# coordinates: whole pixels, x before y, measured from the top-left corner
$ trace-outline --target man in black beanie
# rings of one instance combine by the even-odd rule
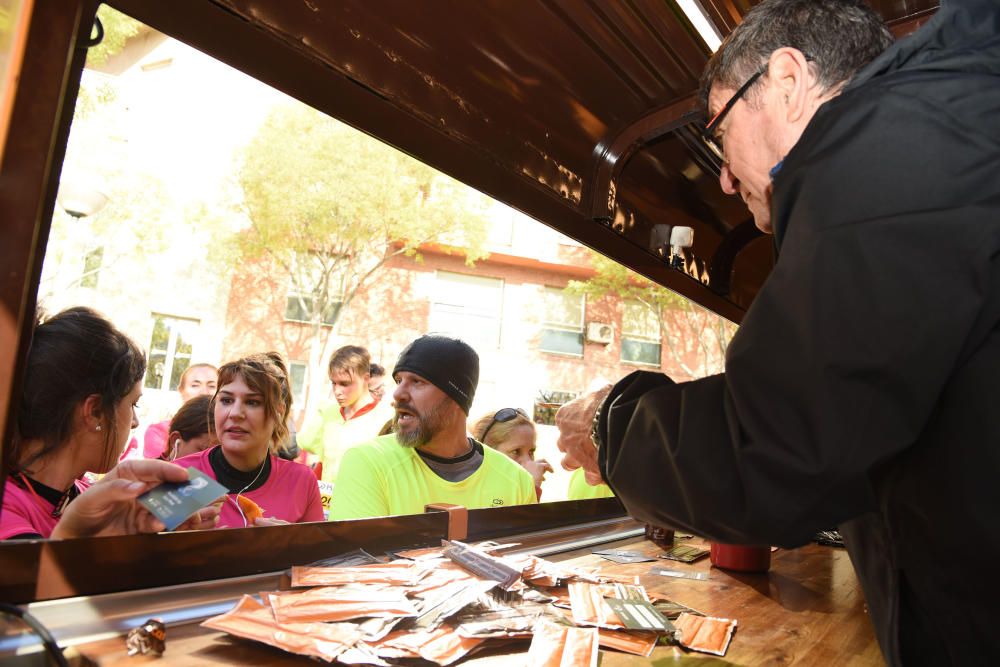
[[[441,335],[425,335],[414,341],[401,352],[392,374],[396,385],[392,400],[396,411],[391,433],[349,450],[344,456],[331,502],[330,520],[418,513],[429,503],[453,503],[476,509],[537,502],[531,475],[511,459],[469,437],[466,424],[479,379],[479,359],[477,353],[463,341]]]

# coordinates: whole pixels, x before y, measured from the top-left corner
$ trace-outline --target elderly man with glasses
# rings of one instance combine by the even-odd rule
[[[894,44],[879,18],[859,0],[765,0],[749,12],[712,58],[702,79],[709,141],[722,156],[721,186],[744,200],[761,229],[773,232],[778,260],[729,347],[725,374],[681,384],[651,372],[632,373],[601,397],[590,395],[562,408],[560,446],[583,462],[579,449],[599,445],[590,471],[601,474],[632,514],[643,521],[699,532],[721,543],[798,546],[819,530],[839,525],[867,598],[868,608],[885,658],[889,664],[1000,664],[1000,637],[993,627],[997,599],[991,573],[1000,549],[996,515],[1000,504],[1000,414],[994,402],[1000,394],[1000,3],[994,0],[943,1],[940,9],[918,32]]]
[[[464,341],[440,335],[426,335],[414,341],[402,351],[391,374],[396,385],[393,395],[394,419],[393,432],[348,450],[343,457],[331,501],[330,520],[422,513],[427,504],[440,503],[462,505],[471,509],[537,503],[533,477],[522,467],[506,456],[468,436],[466,423],[478,383],[480,362],[477,353]]]

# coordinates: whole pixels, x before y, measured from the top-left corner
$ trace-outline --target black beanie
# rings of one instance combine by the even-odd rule
[[[423,377],[448,395],[461,407],[465,414],[469,415],[479,378],[479,357],[473,348],[463,341],[441,335],[427,334],[413,341],[401,353],[393,370],[393,377],[400,371],[407,371]]]

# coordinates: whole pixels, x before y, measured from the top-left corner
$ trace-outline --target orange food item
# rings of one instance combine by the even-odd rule
[[[252,525],[257,518],[263,518],[263,510],[252,500],[243,496],[237,496],[237,501],[248,525]]]

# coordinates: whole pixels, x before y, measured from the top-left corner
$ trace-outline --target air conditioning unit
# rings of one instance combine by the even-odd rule
[[[614,330],[611,324],[599,322],[591,322],[587,324],[586,339],[590,342],[608,344],[612,342],[614,337]]]

